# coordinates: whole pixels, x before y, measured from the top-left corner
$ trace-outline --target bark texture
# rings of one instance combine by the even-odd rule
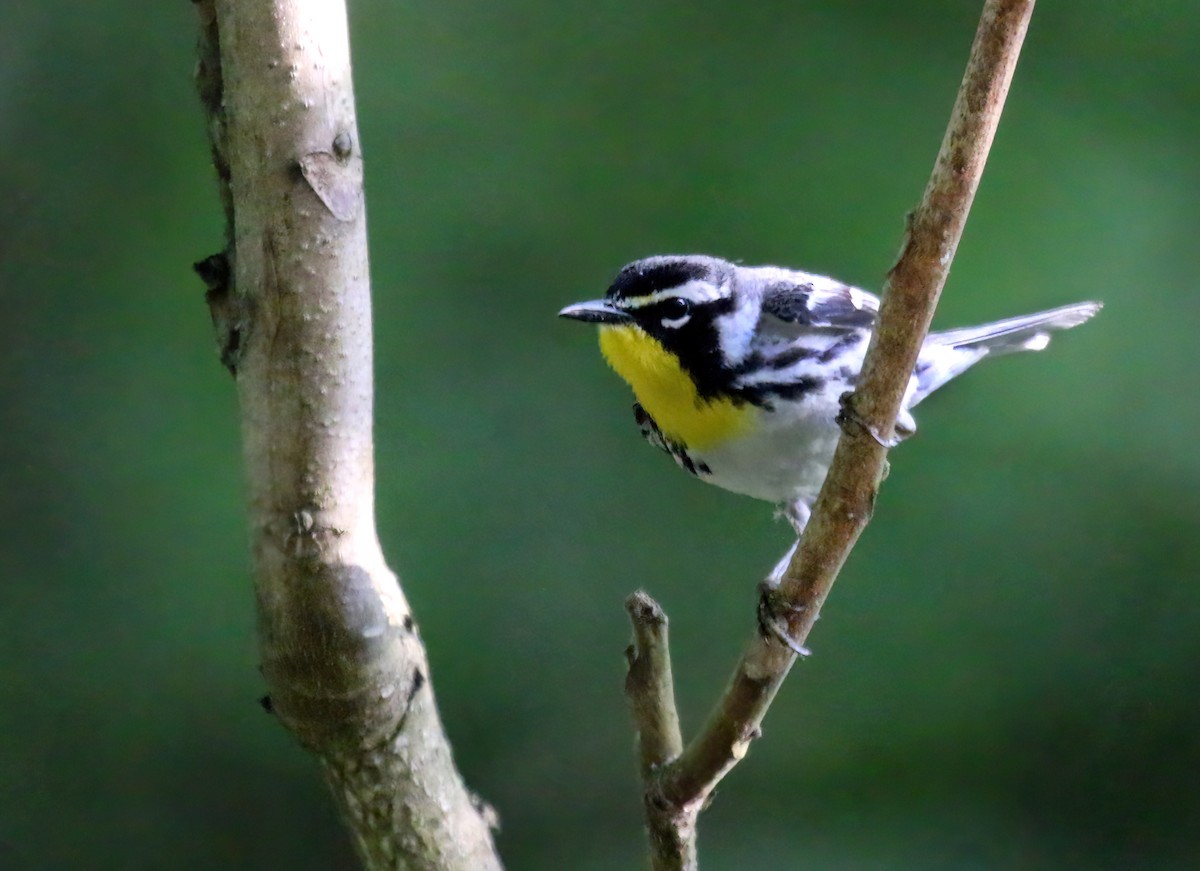
[[[467,790],[458,774],[435,706],[426,654],[398,580],[386,564],[376,535],[374,506],[372,335],[362,157],[357,130],[344,4],[330,0],[206,0],[197,4],[202,28],[198,76],[229,225],[227,250],[200,263],[223,361],[235,375],[240,403],[262,663],[272,712],[320,759],[366,868],[495,870],[501,867],[491,839],[492,811]]]

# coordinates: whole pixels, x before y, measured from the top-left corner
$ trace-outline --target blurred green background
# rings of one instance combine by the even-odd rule
[[[680,704],[690,732],[720,689],[751,625],[755,584],[789,541],[767,506],[696,484],[637,438],[626,388],[603,367],[590,330],[554,319],[560,305],[599,295],[622,263],[652,253],[694,251],[809,268],[877,289],[939,144],[981,4],[957,0],[921,3],[358,2],[351,9],[376,296],[380,532],[424,629],[441,707],[464,774],[502,813],[501,847],[511,869],[639,868],[643,851],[630,731],[622,695],[625,593],[646,585],[671,613]],[[896,452],[877,514],[810,639],[815,655],[792,673],[747,761],[724,783],[702,826],[705,868],[1186,868],[1200,863],[1200,472],[1197,343],[1200,261],[1200,17],[1193,2],[1042,2],[937,323],[956,326],[1093,297],[1108,305],[1097,321],[1056,341],[1050,351],[983,366],[921,408],[921,434]],[[7,868],[350,869],[354,861],[314,765],[259,706],[234,388],[218,363],[193,261],[221,246],[221,216],[191,75],[195,16],[188,3],[47,3],[0,6],[0,563],[0,866]]]

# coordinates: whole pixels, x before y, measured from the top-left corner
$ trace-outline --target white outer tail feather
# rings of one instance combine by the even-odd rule
[[[1100,302],[1082,302],[1028,315],[1011,318],[977,326],[931,333],[922,349],[916,370],[917,386],[908,405],[915,405],[935,390],[986,356],[1017,352],[1042,350],[1049,344],[1052,332],[1073,328],[1086,322],[1103,307]]]
[[[982,344],[989,352],[997,352],[1025,350],[1041,350],[1047,345],[1049,332],[1072,328],[1086,322],[1101,309],[1102,304],[1097,302],[1083,302],[1028,315],[1011,318],[978,326],[931,333],[926,343],[961,348]],[[1034,342],[1033,347],[1026,347],[1029,342]]]

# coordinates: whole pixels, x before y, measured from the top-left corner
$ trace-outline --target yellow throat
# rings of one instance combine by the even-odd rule
[[[610,365],[632,388],[638,400],[666,437],[692,449],[705,450],[747,430],[756,415],[756,408],[747,404],[737,405],[728,398],[701,399],[692,379],[681,366],[678,358],[638,326],[601,326],[599,330],[601,351]]]

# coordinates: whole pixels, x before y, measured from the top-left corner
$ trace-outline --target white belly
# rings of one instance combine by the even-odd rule
[[[789,503],[798,500],[811,504],[820,488],[834,452],[841,431],[834,419],[838,404],[819,401],[764,416],[756,430],[704,451],[688,451],[692,458],[708,467],[709,472],[700,475],[705,481],[734,492],[777,503]]]

